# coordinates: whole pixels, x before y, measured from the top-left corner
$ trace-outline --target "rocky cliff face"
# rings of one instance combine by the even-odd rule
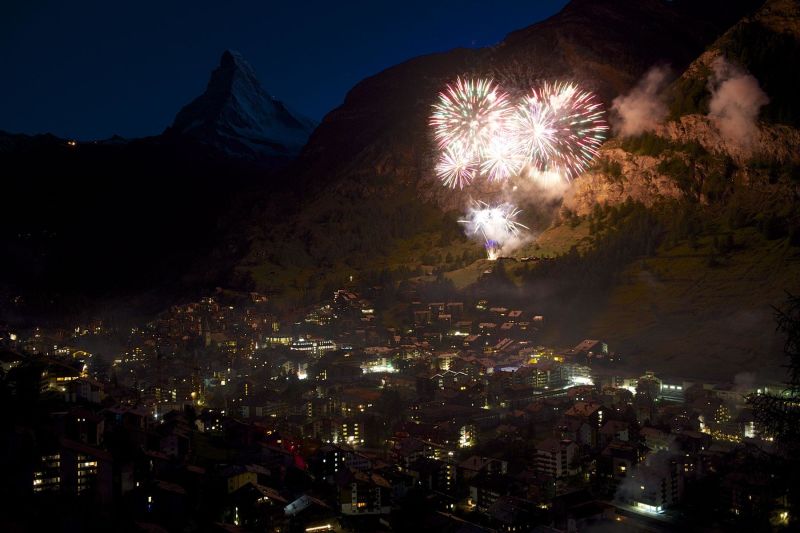
[[[564,199],[564,206],[580,215],[588,214],[597,203],[619,204],[629,197],[648,206],[666,199],[685,198],[686,193],[672,175],[665,171],[661,163],[672,157],[686,158],[680,150],[681,146],[696,144],[708,153],[710,161],[704,165],[695,165],[696,179],[700,180],[715,169],[715,164],[727,159],[734,165],[729,180],[747,187],[777,181],[766,172],[753,167],[753,160],[795,164],[800,162],[800,131],[789,126],[761,124],[753,144],[746,147],[731,141],[723,136],[713,119],[700,115],[687,115],[660,125],[653,133],[673,145],[656,156],[633,153],[623,148],[624,143],[619,140],[609,141],[601,150],[600,159],[609,162],[602,166],[619,165],[613,173],[596,168],[582,175],[573,181]],[[773,188],[792,186],[786,183],[773,183]]]
[[[660,158],[631,154],[618,147],[607,146],[602,151],[602,156],[619,165],[621,175],[615,179],[605,172],[592,171],[584,173],[572,182],[564,199],[563,206],[580,215],[589,214],[597,203],[615,205],[622,203],[629,197],[648,206],[667,198],[680,198],[684,194],[671,178],[660,174],[657,170]]]
[[[760,124],[751,145],[743,145],[725,137],[714,120],[706,116],[698,115],[686,115],[675,121],[669,121],[659,126],[653,133],[677,143],[687,143],[696,142],[709,152],[728,155],[738,164],[744,166],[754,157],[779,161],[785,161],[797,158],[800,145],[800,131],[789,126],[769,124]]]
[[[791,35],[796,38],[800,38],[800,4],[795,0],[767,0],[760,9],[751,16],[745,17],[738,25],[756,22],[773,32],[778,33]]]

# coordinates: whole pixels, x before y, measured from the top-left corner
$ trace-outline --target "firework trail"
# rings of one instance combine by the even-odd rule
[[[466,231],[469,236],[483,238],[489,260],[496,259],[503,246],[513,239],[518,238],[522,230],[528,228],[515,220],[521,211],[509,203],[503,203],[495,206],[479,201],[470,208],[466,218],[458,221],[466,226]]]

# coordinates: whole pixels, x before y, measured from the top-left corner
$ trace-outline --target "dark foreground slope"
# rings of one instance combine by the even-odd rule
[[[232,159],[205,146],[183,139],[150,138],[131,141],[117,140],[95,143],[76,143],[50,136],[28,136],[1,135],[0,140],[0,168],[4,168],[3,203],[0,218],[2,257],[0,264],[0,286],[4,307],[12,316],[30,314],[56,316],[92,309],[105,299],[114,300],[124,308],[137,306],[137,298],[144,294],[160,295],[150,302],[155,306],[163,305],[170,295],[185,288],[186,274],[191,265],[202,263],[201,276],[188,285],[212,283],[224,266],[211,253],[220,236],[221,222],[227,217],[235,194],[265,177],[265,168]]]

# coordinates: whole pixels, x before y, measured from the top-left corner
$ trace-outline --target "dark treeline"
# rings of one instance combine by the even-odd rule
[[[546,261],[526,268],[523,272],[523,279],[529,284],[545,281],[592,292],[613,282],[623,267],[636,257],[649,255],[654,252],[664,234],[664,226],[661,222],[657,212],[629,199],[617,206],[596,205],[594,210],[588,217],[591,233],[595,234],[595,244],[588,250],[581,252],[574,246],[568,253],[550,261]]]

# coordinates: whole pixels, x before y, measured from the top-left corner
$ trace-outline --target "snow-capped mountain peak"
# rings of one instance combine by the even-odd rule
[[[296,155],[305,144],[315,125],[312,120],[292,112],[279,100],[268,94],[259,81],[252,67],[235,51],[226,50],[222,55],[219,66],[212,72],[206,91],[184,107],[177,115],[167,133],[191,136],[213,145],[230,154],[253,158],[281,156],[288,157]]]

